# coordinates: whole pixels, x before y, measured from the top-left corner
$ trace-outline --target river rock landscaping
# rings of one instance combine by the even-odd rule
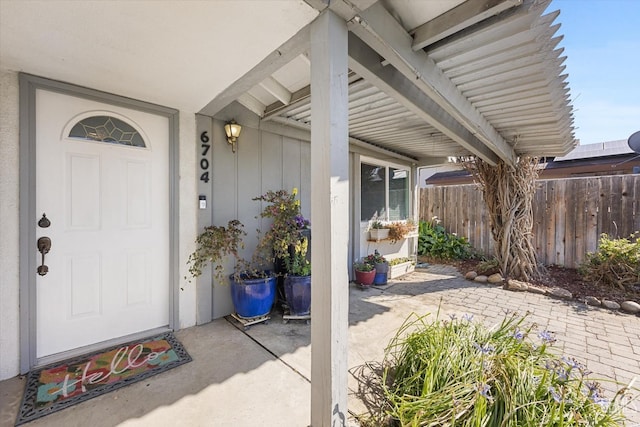
[[[475,260],[466,260],[457,262],[457,267],[467,280],[472,280],[483,283],[501,285],[504,289],[514,291],[523,291],[549,295],[551,297],[569,300],[578,300],[590,306],[602,307],[611,310],[618,310],[623,313],[640,315],[640,283],[623,289],[600,283],[599,284],[587,282],[576,269],[567,268],[559,266],[552,266],[546,267],[543,275],[540,279],[524,282],[510,279],[506,280],[501,276],[497,277],[495,272],[476,272],[479,262]]]

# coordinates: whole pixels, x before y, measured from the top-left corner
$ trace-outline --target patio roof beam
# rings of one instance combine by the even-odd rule
[[[445,111],[432,99],[421,91],[417,89],[413,82],[393,67],[386,67],[382,65],[379,55],[365,43],[352,33],[349,33],[349,46],[350,68],[371,83],[424,120],[438,130],[465,148],[494,166],[498,160],[498,156],[480,140]]]
[[[247,92],[243,94],[238,97],[237,101],[242,105],[259,116],[263,114],[266,107],[257,99]]]
[[[504,139],[477,110],[425,52],[421,50],[415,52],[412,48],[412,38],[384,7],[381,3],[377,3],[358,15],[349,22],[349,29],[367,44],[373,48],[383,59],[387,61],[423,92],[431,98],[443,109],[465,127],[478,139],[486,145],[498,156],[511,165],[515,164],[516,155],[513,149]],[[356,70],[358,74],[363,75]]]
[[[199,113],[213,117],[217,113],[254,87],[262,82],[283,66],[291,61],[299,55],[309,49],[310,25],[303,28],[291,38],[270,54],[247,73],[230,85],[205,106]]]
[[[290,103],[292,94],[288,89],[281,84],[274,78],[270,76],[260,83],[260,86],[268,92],[285,105]]]
[[[413,50],[418,50],[435,42],[443,39],[459,31],[510,8],[522,4],[522,0],[468,0],[463,3],[426,23],[422,24],[413,31]]]

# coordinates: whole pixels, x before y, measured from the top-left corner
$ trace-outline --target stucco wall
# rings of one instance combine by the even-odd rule
[[[0,219],[0,299],[0,380],[12,377],[18,373],[19,365],[19,312],[18,269],[19,260],[18,223],[19,214],[18,209],[19,182],[18,119],[19,106],[18,101],[18,73],[0,69]]]
[[[185,281],[184,277],[188,275],[187,261],[189,254],[195,250],[195,240],[197,229],[197,209],[198,199],[196,189],[197,176],[196,178],[196,156],[196,119],[195,113],[180,111],[179,132],[179,219],[178,255],[179,281],[180,288],[178,295],[179,319],[178,323],[180,329],[195,325],[196,321],[196,293],[195,284]]]

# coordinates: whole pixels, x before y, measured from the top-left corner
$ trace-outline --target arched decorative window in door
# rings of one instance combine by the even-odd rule
[[[71,129],[68,136],[70,138],[109,143],[140,147],[147,147],[140,133],[134,127],[120,119],[111,116],[101,115],[97,115],[84,118],[75,124]]]

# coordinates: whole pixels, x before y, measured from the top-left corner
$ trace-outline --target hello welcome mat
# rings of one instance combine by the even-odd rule
[[[29,372],[24,395],[16,422],[17,426],[135,382],[141,381],[159,373],[191,361],[191,357],[171,332],[162,335],[117,346],[100,352],[78,357],[68,361],[60,362]]]

